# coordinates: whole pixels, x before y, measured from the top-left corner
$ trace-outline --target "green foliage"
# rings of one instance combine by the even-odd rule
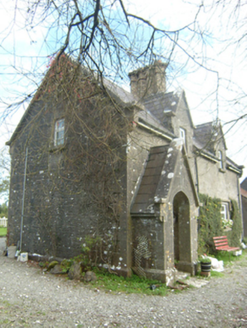
[[[213,254],[214,250],[213,236],[222,236],[223,232],[220,209],[221,211],[221,200],[216,198],[212,198],[206,195],[200,194],[200,201],[204,204],[200,209],[200,213],[199,217],[200,227],[198,238],[198,254],[209,253]]]
[[[7,228],[5,227],[0,227],[0,237],[3,237],[7,235]]]
[[[240,215],[237,202],[234,200],[232,200],[231,203],[232,204],[231,211],[231,220],[233,221],[233,225],[231,231],[227,232],[228,242],[230,246],[240,246],[241,241],[242,229],[242,224],[241,215]]]
[[[100,258],[102,245],[102,241],[100,236],[85,236],[85,241],[82,245],[82,255],[77,256],[77,261],[80,261],[83,271],[86,271],[91,269],[97,265]]]
[[[204,204],[200,209],[200,216],[199,214],[200,228],[198,238],[198,253],[199,255],[204,253],[215,254],[215,249],[213,241],[213,237],[217,236],[226,235],[230,246],[240,246],[240,240],[242,231],[242,227],[241,216],[239,212],[238,206],[236,201],[232,200],[231,203],[231,211],[230,215],[233,223],[231,231],[224,231],[221,215],[221,200],[216,198],[212,198],[206,195],[200,194],[200,201]]]
[[[8,206],[4,203],[5,204],[0,204],[0,218],[5,217],[7,218],[8,216]],[[1,191],[0,193],[1,195]]]
[[[159,295],[163,296],[167,295],[168,291],[166,284],[162,284],[158,281],[154,280],[145,279],[135,275],[133,275],[129,278],[125,278],[121,276],[117,276],[109,273],[97,272],[97,280],[90,284],[97,288],[105,290],[109,292],[120,293],[118,292],[131,293],[140,293],[150,295]],[[156,285],[154,286],[158,287],[153,290],[149,289],[151,285]]]
[[[235,262],[238,262],[243,263],[244,266],[246,266],[247,254],[247,250],[242,250],[242,255],[238,256],[234,256],[232,252],[225,252],[223,251],[217,252],[215,257],[220,261],[222,260],[224,262],[224,266],[228,265],[232,265],[234,261]]]
[[[0,206],[6,205],[5,206],[7,205],[5,204],[7,202],[9,193],[9,188],[10,180],[9,176],[1,177],[0,175],[0,201],[4,201],[5,202],[4,204],[1,205]],[[1,211],[0,214],[1,216]]]
[[[62,268],[62,272],[68,272],[71,266],[74,261],[74,259],[65,259],[61,262],[60,267]]]
[[[243,240],[242,240],[245,245],[247,244],[247,237],[244,237]]]
[[[224,277],[224,273],[216,271],[211,270],[211,277]]]
[[[53,261],[51,262],[50,262],[47,269],[48,271],[55,267],[58,263],[58,261]]]
[[[201,263],[211,263],[211,260],[209,258],[205,257],[203,258],[201,258],[199,259]]]

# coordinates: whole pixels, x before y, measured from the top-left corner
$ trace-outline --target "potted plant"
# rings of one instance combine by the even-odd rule
[[[210,258],[206,257],[202,257],[201,259],[200,257],[201,271],[202,272],[210,272],[211,270],[211,262]]]

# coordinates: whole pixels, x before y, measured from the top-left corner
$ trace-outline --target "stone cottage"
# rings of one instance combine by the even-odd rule
[[[115,270],[128,277],[133,269],[138,274],[168,282],[173,276],[175,262],[178,269],[194,274],[197,260],[197,245],[199,192],[222,199],[222,217],[229,219],[230,198],[240,203],[239,180],[243,169],[226,157],[226,146],[221,126],[211,123],[194,126],[184,92],[166,92],[166,63],[156,62],[150,66],[138,69],[129,74],[131,89],[130,93],[108,80],[98,80],[86,70],[67,58],[60,57],[50,68],[45,78],[8,143],[11,156],[11,176],[9,210],[9,244],[20,242],[21,249],[31,253],[50,254],[62,257],[71,257],[80,253],[82,245],[91,244],[95,263]]]

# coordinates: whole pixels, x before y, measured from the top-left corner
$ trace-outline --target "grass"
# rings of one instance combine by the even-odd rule
[[[224,266],[229,265],[229,266],[233,264],[233,262],[237,262],[245,260],[247,260],[247,249],[243,250],[242,251],[242,255],[238,256],[235,256],[231,253],[233,252],[228,252],[224,251],[218,252],[217,253],[215,257],[220,261],[223,260],[224,264]]]
[[[224,268],[227,267],[231,267],[234,263],[238,263],[238,266],[247,266],[247,249],[243,250],[242,251],[242,255],[238,256],[234,256],[231,251],[229,253],[225,251],[218,252],[214,255],[207,255],[210,257],[214,257],[218,259],[219,261],[223,261],[224,263]],[[219,272],[211,270],[211,277],[215,278],[224,276],[224,270],[223,272]],[[197,277],[200,278],[200,270],[197,274]]]
[[[7,235],[7,227],[0,227],[0,237],[3,237]]]
[[[117,276],[112,274],[97,272],[97,281],[89,283],[90,285],[97,289],[112,293],[134,293],[150,295],[157,295],[164,296],[168,294],[169,290],[164,283],[161,283],[155,280],[152,280],[141,278],[133,274],[130,278],[126,278]],[[156,288],[153,290],[149,289],[151,285],[155,285]]]
[[[222,272],[212,271],[211,269],[211,277],[223,277],[224,275],[224,273]]]

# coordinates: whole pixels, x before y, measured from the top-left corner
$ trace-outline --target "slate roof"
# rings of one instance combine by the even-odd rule
[[[214,153],[214,143],[216,140],[217,135],[216,130],[213,124],[213,122],[206,122],[208,123],[201,124],[196,126],[196,129],[194,131],[194,142],[197,148],[207,150],[213,153]]]
[[[150,151],[144,174],[142,178],[140,186],[133,204],[131,210],[131,214],[154,214],[154,204],[162,198],[166,198],[168,194],[172,180],[176,162],[177,156],[176,157],[177,152],[173,152],[175,156],[170,155],[173,149],[170,145],[165,145],[167,146],[151,147]]]
[[[245,178],[241,183],[240,185],[243,190],[247,191],[247,178]]]
[[[148,126],[152,128],[155,128],[156,130],[161,132],[168,136],[169,140],[176,138],[175,134],[170,131],[171,130],[166,129],[154,115],[145,108],[141,111],[138,114],[138,122],[140,123],[144,123]]]
[[[150,112],[163,124],[167,114],[170,115],[175,114],[176,112],[179,100],[179,95],[173,92],[165,93],[161,93],[153,94],[143,99],[143,104],[148,111]]]
[[[122,103],[127,104],[135,103],[136,101],[136,100],[133,95],[129,92],[120,87],[115,83],[110,81],[111,80],[104,79],[103,82],[105,87],[110,93],[118,98]]]
[[[208,122],[203,124],[197,125],[194,131],[194,137],[195,145],[198,148],[207,150],[213,153],[214,153],[214,147],[215,141],[219,138],[219,134],[223,135],[222,136],[222,139],[225,149],[227,149],[221,125],[215,125],[215,122]]]
[[[247,190],[246,190],[242,188],[240,188],[241,196],[245,197],[246,199],[247,197]]]

